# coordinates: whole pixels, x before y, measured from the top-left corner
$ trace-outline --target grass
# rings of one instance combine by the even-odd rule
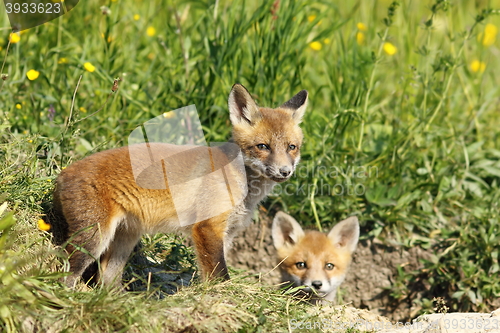
[[[147,294],[122,295],[102,290],[71,292],[58,285],[61,265],[47,235],[35,228],[44,203],[49,202],[53,180],[61,168],[95,151],[125,145],[129,133],[140,124],[164,112],[195,103],[208,141],[226,141],[230,134],[226,103],[230,86],[237,81],[247,86],[261,105],[277,106],[302,88],[310,91],[310,105],[302,126],[305,134],[301,165],[293,179],[282,186],[263,204],[272,212],[280,208],[312,226],[328,229],[333,222],[352,214],[360,216],[363,238],[373,237],[406,247],[421,246],[435,253],[420,272],[402,269],[391,293],[396,300],[411,299],[407,286],[415,282],[430,285],[422,302],[424,311],[432,311],[430,299],[444,296],[452,311],[489,310],[500,293],[498,273],[500,145],[497,111],[499,51],[493,27],[500,26],[496,8],[500,8],[500,1],[402,1],[392,8],[390,1],[363,0],[353,4],[322,1],[266,1],[259,5],[243,1],[118,1],[86,1],[64,16],[21,34],[19,43],[10,44],[7,16],[1,17],[0,58],[6,57],[3,72],[9,75],[0,87],[0,201],[9,204],[2,222],[0,287],[4,296],[0,302],[0,322],[5,331],[32,327],[45,328],[57,322],[76,330],[161,330],[154,324],[190,310],[192,330],[216,330],[221,322],[213,318],[234,309],[233,319],[223,321],[225,331],[287,329],[286,318],[305,315],[302,309],[286,304],[290,301],[269,289],[240,280],[220,285],[196,285],[159,301],[149,298]],[[36,80],[29,80],[26,75],[31,69],[40,72]],[[112,94],[113,80],[120,77],[119,89]],[[166,321],[163,328],[174,329],[176,321]],[[101,6],[107,6],[111,12],[104,15]]]

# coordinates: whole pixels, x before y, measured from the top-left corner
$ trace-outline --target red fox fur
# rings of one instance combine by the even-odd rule
[[[304,286],[303,292],[309,294],[311,302],[315,303],[335,300],[337,289],[344,280],[359,239],[359,223],[355,216],[350,217],[334,226],[331,231],[327,234],[312,230],[304,231],[294,218],[282,212],[278,212],[274,219],[272,227],[272,236],[274,245],[277,251],[282,277],[282,282],[294,287]]]
[[[308,93],[304,90],[276,109],[259,107],[242,85],[234,84],[228,99],[230,118],[233,127],[231,140],[241,150],[246,173],[235,173],[235,183],[244,185],[239,193],[234,193],[235,197],[242,196],[242,201],[224,213],[188,226],[181,226],[177,220],[178,209],[189,212],[195,200],[216,206],[221,187],[208,184],[209,194],[201,197],[187,191],[182,198],[183,206],[174,208],[171,192],[167,189],[147,189],[140,186],[135,181],[130,162],[130,146],[99,152],[69,166],[58,175],[53,197],[55,219],[51,221],[56,239],[65,244],[69,256],[70,274],[66,279],[68,286],[74,286],[88,266],[96,260],[100,263],[99,277],[105,285],[120,284],[122,271],[133,249],[143,234],[152,234],[161,232],[190,231],[194,242],[203,278],[219,277],[225,279],[229,278],[224,254],[228,249],[236,232],[247,226],[258,203],[266,197],[276,183],[285,181],[291,177],[300,158],[300,152],[303,136],[299,126],[307,105]],[[183,172],[177,176],[182,180],[211,172],[195,162],[197,158],[195,149],[178,156],[177,167]],[[160,143],[151,143],[158,154],[170,154],[181,146]],[[224,147],[210,149],[212,154],[224,157]]]

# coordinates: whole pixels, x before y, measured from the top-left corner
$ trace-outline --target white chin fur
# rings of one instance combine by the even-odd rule
[[[311,286],[310,284],[304,283],[304,286],[306,286],[311,290],[310,292],[312,295],[317,294],[317,296],[322,297],[324,297],[333,291],[335,288],[328,283],[324,282],[321,288],[318,290]],[[314,289],[315,291],[315,292],[313,291]]]
[[[245,165],[249,167],[254,171],[257,172],[259,176],[262,176],[278,182],[282,182],[288,180],[295,171],[296,163],[292,164],[292,173],[287,177],[282,177],[282,176],[277,168],[271,166],[269,167],[265,165],[262,161],[254,158],[245,157],[244,160]]]

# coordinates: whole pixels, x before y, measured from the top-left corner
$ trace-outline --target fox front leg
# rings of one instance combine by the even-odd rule
[[[224,242],[228,213],[226,213],[216,217],[199,222],[194,225],[192,229],[192,234],[200,265],[203,280],[207,280],[221,278],[225,280],[229,280],[229,275],[224,254]]]

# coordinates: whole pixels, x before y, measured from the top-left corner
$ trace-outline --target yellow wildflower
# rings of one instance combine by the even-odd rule
[[[21,37],[20,38],[20,33],[10,33],[9,38],[10,42],[13,44],[18,43],[20,41]]]
[[[68,63],[68,59],[63,57],[59,59],[58,62],[60,64],[64,64]]]
[[[496,36],[498,32],[498,28],[494,25],[490,23],[485,26],[484,33],[480,34],[479,37],[481,41],[484,46],[490,46],[494,44],[496,40]]]
[[[39,76],[40,73],[37,71],[33,69],[29,70],[26,74],[27,78],[31,81],[36,80]]]
[[[475,60],[471,62],[470,67],[471,70],[476,73],[479,72],[481,73],[485,71],[486,67],[486,65],[485,63],[478,60]]]
[[[133,17],[134,20],[137,21],[140,19],[140,15],[139,14],[135,14]]]
[[[358,31],[356,34],[356,41],[358,45],[362,45],[364,43],[365,39],[365,34],[362,32]]]
[[[313,50],[318,51],[322,49],[322,44],[320,42],[316,41],[312,42],[309,45]]]
[[[316,18],[316,15],[309,15],[307,18],[307,19],[309,22],[313,22]]]
[[[15,105],[16,109],[21,109],[22,107],[23,106],[19,103],[18,103]]]
[[[88,71],[89,72],[94,72],[96,68],[89,62],[85,62],[87,63],[84,63],[84,69]]]
[[[147,28],[146,32],[147,36],[152,37],[156,35],[156,30],[155,28],[150,26],[150,27]]]
[[[87,111],[87,109],[86,108],[82,106],[82,107],[79,108],[79,111],[83,113],[86,113]]]
[[[324,44],[326,45],[330,43],[331,42],[330,38],[325,38],[323,41]]]
[[[105,35],[104,33],[101,33],[101,37],[106,40],[108,41],[106,42],[111,43],[113,41],[113,37],[109,35],[108,34],[107,40]]]
[[[51,225],[47,223],[42,219],[39,219],[38,222],[38,228],[43,231],[49,231],[51,229]]]
[[[365,35],[363,32],[363,31],[367,31],[367,26],[364,24],[360,22],[356,24],[358,31],[356,34],[356,41],[358,45],[362,45],[365,41]]]
[[[367,31],[367,26],[364,24],[360,22],[358,23],[357,24],[357,29],[361,31]]]
[[[385,42],[383,46],[383,51],[384,49],[385,53],[392,56],[393,55],[397,52],[397,48],[393,44],[389,42]]]

